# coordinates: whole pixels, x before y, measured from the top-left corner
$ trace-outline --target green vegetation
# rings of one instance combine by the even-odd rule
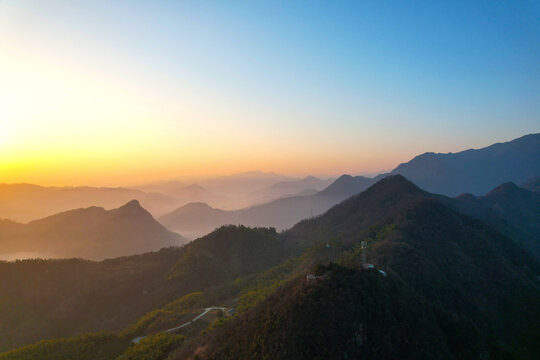
[[[244,286],[238,304],[238,315],[210,329],[202,336],[187,343],[171,357],[175,360],[185,359],[195,354],[202,359],[321,359],[368,358],[509,359],[537,359],[540,355],[540,347],[535,339],[540,330],[540,291],[536,278],[540,272],[540,266],[532,257],[509,239],[478,221],[456,212],[445,202],[419,190],[405,180],[397,178],[381,191],[368,191],[344,202],[321,217],[303,223],[282,235],[294,249],[308,248],[300,255],[259,275],[239,280]],[[368,260],[377,267],[373,270],[360,270],[354,260],[360,254],[358,244],[361,239],[368,242]],[[305,281],[306,271],[326,276],[323,280]],[[325,265],[328,258],[338,260],[342,265]],[[382,268],[389,276],[384,276],[377,271]]]
[[[446,359],[481,359],[485,357],[497,359],[534,359],[536,354],[532,343],[520,344],[523,340],[509,337],[516,328],[508,329],[503,333],[495,332],[493,327],[462,311],[449,311],[448,305],[432,302],[398,277],[385,277],[373,270],[359,270],[333,264],[319,267],[317,272],[330,274],[328,278],[319,282],[307,283],[300,277],[291,281],[244,314],[211,327],[202,337],[173,355],[172,360],[186,359],[195,349],[205,349],[197,353],[200,359],[343,359],[349,358],[386,359],[398,358],[403,359],[429,358]],[[524,336],[523,329],[528,329],[529,342],[540,329],[534,322],[525,322],[521,319],[518,333]],[[530,303],[530,311],[536,307]]]
[[[540,290],[537,279],[540,267],[533,257],[505,236],[479,221],[459,213],[445,199],[425,193],[404,179],[396,177],[340,204],[322,216],[304,222],[279,235],[272,229],[225,226],[179,250],[170,249],[157,253],[96,263],[78,260],[34,261],[0,265],[0,310],[0,328],[6,335],[1,341],[12,346],[13,340],[25,342],[44,333],[53,336],[76,333],[79,321],[100,329],[103,322],[121,333],[106,335],[99,352],[93,350],[92,342],[78,337],[46,341],[0,355],[0,360],[46,353],[49,359],[80,358],[107,359],[123,353],[126,359],[156,359],[181,360],[197,356],[202,359],[342,359],[346,358],[535,359],[540,357],[537,335],[540,331]],[[159,332],[191,320],[204,307],[235,303],[235,316],[218,316],[208,327],[208,318],[182,329],[187,338]],[[367,261],[376,265],[374,270],[360,269],[361,241],[367,242]],[[150,335],[130,348],[129,340],[142,335]],[[77,343],[83,344],[83,355],[72,355]],[[325,275],[322,279],[307,282],[305,275]],[[42,308],[54,313],[55,317],[40,315]],[[85,336],[99,338],[99,333]],[[58,293],[67,298],[64,304]],[[29,302],[34,293],[36,303]]]
[[[209,305],[227,296],[236,297],[239,290],[234,284],[234,279],[262,271],[283,261],[284,252],[279,234],[270,228],[249,229],[245,227],[225,226],[183,248],[169,248],[153,253],[96,262],[77,259],[61,260],[31,260],[0,264],[0,334],[0,352],[31,343],[44,338],[60,338],[93,331],[119,331],[132,324],[125,332],[126,336],[145,332],[150,333],[174,325],[184,312],[171,304],[166,309],[165,304],[188,293],[204,290]]]
[[[185,336],[165,333],[152,335],[143,339],[138,343],[128,349],[124,354],[122,360],[160,360],[165,359],[166,355],[178,347],[186,340]]]
[[[237,313],[242,313],[253,307],[263,300],[282,286],[299,275],[304,273],[319,261],[328,260],[329,253],[324,242],[319,242],[306,249],[298,256],[292,257],[280,264],[260,273],[246,277],[236,279],[235,284],[238,291]]]
[[[351,249],[344,247],[337,248],[335,240],[329,249],[324,242],[320,242],[305,250],[302,254],[297,257],[291,258],[282,264],[275,266],[264,272],[248,279],[237,279],[236,283],[243,285],[238,297],[237,313],[242,313],[253,307],[300,274],[304,273],[319,261],[323,262],[334,261],[339,261],[345,264],[354,264],[361,253],[360,241],[354,244]],[[379,226],[373,226],[368,229],[361,239],[365,241],[370,246],[380,241],[387,239],[397,228],[397,224],[388,224]]]
[[[43,340],[35,344],[29,345],[19,349],[0,354],[0,360],[31,360],[35,359],[44,360],[113,360],[123,352],[131,343],[124,338],[117,335],[109,333],[95,333],[68,338],[64,338],[49,340]]]
[[[201,332],[201,336],[202,335],[206,334],[216,329],[225,325],[225,323],[232,319],[232,317],[227,317],[229,318],[223,317],[217,317],[214,322],[213,322],[205,329]]]
[[[62,338],[95,331],[117,331],[123,328],[148,311],[155,309],[188,292],[177,284],[166,281],[166,275],[181,253],[181,249],[169,248],[158,252],[97,262],[76,259],[58,260],[29,260],[10,263],[0,263],[0,352],[35,342],[45,338]]]
[[[370,248],[377,243],[386,239],[395,232],[397,228],[397,224],[387,224],[379,226],[371,226],[361,238],[349,249],[344,251],[341,263],[351,265],[359,264],[359,260],[361,256],[362,252],[361,241],[364,241],[366,244],[366,249],[368,252]]]
[[[286,280],[273,280],[258,284],[257,284],[241,292],[239,297],[237,310],[239,313],[244,312],[257,304],[268,296],[276,291],[279,287],[283,286],[286,282]]]
[[[154,331],[163,330],[177,325],[180,319],[190,313],[196,305],[200,305],[205,299],[203,292],[195,292],[186,295],[178,299],[171,302],[164,307],[147,313],[125,329],[121,334],[127,338],[133,338],[140,335],[150,333]]]
[[[273,228],[249,228],[242,226],[223,226],[205,237],[194,241],[185,246],[182,255],[169,274],[169,279],[174,279],[182,283],[188,283],[201,289],[231,279],[260,271],[276,264],[283,260],[283,248],[279,236]]]

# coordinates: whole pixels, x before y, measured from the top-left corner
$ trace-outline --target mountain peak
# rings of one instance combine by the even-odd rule
[[[120,209],[125,208],[142,208],[138,200],[134,199],[125,204],[121,207],[120,208]]]
[[[456,197],[456,199],[463,201],[473,201],[477,200],[477,197],[472,194],[468,193],[464,193]]]
[[[400,174],[396,174],[394,175],[390,175],[384,178],[377,182],[377,184],[385,184],[387,187],[390,183],[391,185],[395,184],[398,184],[402,186],[412,186],[416,188],[418,188],[415,184],[410,181],[404,176]]]
[[[528,192],[528,190],[522,188],[516,185],[515,183],[511,182],[507,182],[498,186],[485,195],[487,197],[497,197],[510,195],[515,194],[519,194]]]
[[[132,215],[140,213],[148,213],[140,204],[138,200],[135,199],[128,202],[122,206],[116,209],[116,211],[123,214],[127,214]]]
[[[540,155],[540,134],[530,134],[508,142],[498,143],[479,149],[472,149],[451,153],[438,153],[428,152],[415,157],[408,162],[400,164],[397,168],[393,170],[391,174],[402,174],[426,191],[449,196],[456,196],[463,193],[471,193],[477,196],[485,194],[495,186],[508,181],[520,183],[540,174],[540,164],[537,160]]]
[[[423,195],[427,193],[421,189],[412,182],[405,177],[399,174],[397,175],[390,175],[380,180],[372,186],[366,190],[366,192],[377,193],[389,193],[410,194]]]
[[[374,183],[374,179],[369,178],[361,176],[354,177],[350,175],[346,174],[342,175],[326,188],[317,194],[327,196],[336,196],[345,197],[354,195],[364,190],[368,187]]]
[[[191,202],[183,206],[183,208],[202,209],[212,209],[212,207],[206,203],[204,202]]]

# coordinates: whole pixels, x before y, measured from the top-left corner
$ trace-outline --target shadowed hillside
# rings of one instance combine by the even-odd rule
[[[280,230],[286,229],[303,219],[318,215],[350,196],[359,193],[374,183],[374,179],[344,175],[338,179],[325,189],[313,195],[287,197],[264,204],[238,210],[230,211],[221,210],[212,208],[205,204],[189,204],[160,217],[159,221],[169,228],[181,232],[193,232],[200,235],[207,233],[219,226],[227,224],[241,224],[247,226],[270,226]]]
[[[299,195],[305,195],[306,190],[314,190],[314,192],[308,195],[312,195],[317,192],[324,189],[332,183],[335,179],[322,179],[312,176],[308,176],[302,179],[283,181],[275,183],[273,185],[257,191],[253,193],[254,203],[257,204],[261,204],[285,197],[291,197]]]
[[[479,221],[456,212],[447,202],[422,191],[402,177],[388,177],[364,192],[336,206],[319,218],[302,222],[283,235],[293,245],[305,249],[315,240],[328,241],[337,253],[329,249],[327,255],[342,265],[321,266],[313,270],[324,279],[308,283],[303,276],[279,289],[263,302],[208,334],[180,349],[173,359],[191,358],[196,353],[199,359],[306,358],[336,359],[431,358],[524,358],[534,359],[540,354],[540,350],[535,339],[540,327],[540,290],[536,278],[540,273],[540,265],[512,241]],[[359,266],[362,252],[358,246],[361,239],[368,243],[367,261],[375,265],[375,270],[362,270]],[[390,226],[391,231],[373,232],[368,229],[383,229]],[[388,276],[381,274],[377,269],[384,269]]]
[[[0,265],[3,289],[2,323],[7,324],[4,349],[48,336],[68,336],[84,331],[117,330],[123,339],[141,335],[159,336],[159,332],[190,319],[187,312],[228,302],[236,308],[236,316],[218,319],[201,334],[201,327],[177,331],[189,337],[163,353],[174,359],[208,359],[299,358],[344,359],[368,358],[535,359],[540,353],[536,340],[540,322],[539,263],[515,241],[482,222],[458,211],[462,201],[428,193],[401,176],[389,176],[359,194],[349,198],[320,216],[302,221],[281,235],[268,228],[252,229],[244,227],[226,226],[179,249],[162,250],[158,253],[112,260],[99,263],[74,261],[76,267],[53,272],[54,268],[66,263],[61,261],[38,262],[26,261]],[[522,190],[506,183],[489,194],[488,198],[519,199]],[[27,347],[13,353],[24,354],[44,347]],[[58,342],[59,352],[70,344],[70,338]],[[374,268],[367,271],[362,265],[363,255]],[[306,281],[306,272],[321,276],[318,280]],[[120,341],[114,336],[107,339],[112,346]],[[40,270],[24,271],[34,264],[41,266]],[[86,276],[79,266],[93,268]],[[151,260],[146,271],[138,264]],[[476,217],[485,216],[484,208],[480,207]],[[512,214],[516,209],[509,205],[505,211]],[[65,301],[60,294],[75,294]],[[27,324],[37,324],[30,332]],[[30,275],[40,273],[41,280]],[[32,300],[18,303],[19,298]]]
[[[505,182],[512,182],[520,184],[540,174],[540,134],[532,134],[504,143],[499,143],[477,150],[473,149],[455,153],[442,154],[426,153],[418,156],[406,163],[401,164],[390,173],[403,175],[425,190],[436,193],[452,196],[456,196],[465,193],[471,193],[477,195],[483,195],[495,187]]]
[[[536,192],[540,192],[540,176],[538,176],[536,177],[531,179],[523,183],[521,186],[522,187],[528,190]]]
[[[158,308],[177,298],[194,291],[205,290],[224,282],[262,270],[283,260],[283,247],[278,235],[273,229],[253,229],[232,226],[222,228],[181,248],[167,248],[157,252],[96,262],[78,259],[62,260],[28,260],[12,262],[0,262],[0,351],[27,344],[41,339],[68,336],[91,331],[119,331],[145,313]]]
[[[530,252],[540,259],[540,194],[526,190],[512,183],[505,183],[494,189],[484,196],[478,197],[468,194],[457,197],[455,201],[458,209],[465,213],[473,216],[479,218],[513,239]]]
[[[27,253],[44,254],[40,257],[79,257],[89,259],[99,259],[130,255],[151,251],[170,246],[179,246],[185,241],[181,236],[166,229],[153,218],[137,201],[133,200],[119,208],[111,210],[95,207],[67,211],[25,224],[19,224],[7,221],[0,222],[0,254]]]
[[[57,213],[74,209],[95,206],[103,207],[107,209],[116,208],[121,206],[132,199],[136,199],[153,214],[160,215],[173,209],[180,204],[175,198],[159,193],[147,193],[138,190],[125,188],[91,187],[46,187],[29,184],[0,184],[0,218],[7,218],[20,222],[26,222],[52,215]]]

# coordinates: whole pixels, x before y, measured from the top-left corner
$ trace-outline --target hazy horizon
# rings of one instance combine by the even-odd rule
[[[483,148],[497,143],[510,141],[515,139],[505,139],[495,142],[489,142],[480,146],[473,146],[465,148],[457,148],[452,151],[438,151],[428,150],[397,161],[394,166],[370,171],[366,170],[348,171],[339,171],[332,173],[322,173],[315,170],[314,172],[290,173],[283,173],[270,169],[266,170],[256,169],[242,169],[238,171],[231,172],[200,174],[171,174],[160,176],[131,176],[117,180],[113,177],[107,180],[80,180],[80,176],[70,174],[69,179],[73,178],[73,180],[58,179],[54,178],[48,180],[36,177],[34,182],[31,178],[19,177],[15,176],[12,181],[0,181],[0,184],[30,184],[48,187],[83,187],[87,186],[100,187],[135,187],[147,185],[163,184],[169,182],[177,181],[187,186],[214,179],[231,177],[232,176],[256,173],[264,175],[273,175],[295,179],[302,179],[308,176],[314,176],[320,179],[325,179],[336,178],[343,175],[374,177],[380,174],[388,173],[401,164],[409,161],[417,156],[427,152],[434,153],[453,153],[467,150]],[[11,178],[3,174],[2,180]],[[520,137],[529,134],[522,134]]]
[[[0,0],[0,360],[69,360],[406,359],[540,359],[540,1],[342,1]]]

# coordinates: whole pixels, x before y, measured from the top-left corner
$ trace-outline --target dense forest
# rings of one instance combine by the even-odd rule
[[[196,353],[199,358],[220,359],[283,358],[292,359],[315,358],[327,359],[366,358],[498,358],[535,359],[540,353],[535,337],[540,331],[540,290],[537,279],[540,267],[533,257],[508,238],[480,222],[457,212],[444,201],[429,196],[402,179],[393,180],[391,186],[401,188],[398,194],[379,192],[361,195],[308,225],[302,224],[303,229],[317,229],[317,222],[340,221],[345,224],[355,217],[354,225],[363,218],[369,223],[364,213],[347,212],[346,209],[369,204],[372,195],[379,195],[382,202],[392,201],[382,222],[390,223],[384,226],[371,225],[366,232],[356,235],[339,225],[332,237],[346,251],[335,258],[340,264],[314,267],[314,272],[324,278],[315,282],[308,282],[301,276],[281,287],[267,299],[211,333],[201,337],[179,350],[174,359],[188,358]],[[361,270],[358,259],[361,255],[355,242],[362,239],[368,243],[368,260],[374,264],[374,270]],[[293,229],[295,238],[303,240],[300,229]]]
[[[8,336],[3,344],[4,351],[46,337],[59,339],[43,341],[1,354],[0,359],[45,358],[45,353],[52,359],[73,358],[76,346],[86,349],[83,355],[95,359],[114,359],[121,355],[129,359],[219,359],[286,358],[290,359],[421,358],[471,359],[498,358],[534,359],[540,355],[535,336],[540,332],[540,264],[510,232],[522,221],[534,218],[539,205],[523,206],[518,217],[511,214],[520,201],[530,201],[531,194],[528,190],[505,191],[504,202],[493,200],[498,191],[484,198],[464,199],[452,199],[425,192],[401,176],[391,176],[315,218],[304,220],[288,231],[277,233],[274,229],[225,226],[181,248],[172,248],[139,256],[96,262],[77,260],[48,261],[36,260],[2,264],[2,302],[10,311],[1,311],[3,330]],[[235,310],[226,316],[218,311],[171,334],[162,331],[190,321],[211,305]],[[113,331],[66,337],[80,332]],[[503,218],[505,228],[489,223]],[[316,280],[306,281],[306,273],[320,276]],[[493,204],[500,204],[504,212],[493,212]],[[72,297],[60,301],[60,294],[73,293]],[[366,270],[362,258],[372,265]],[[18,298],[31,299],[26,302],[16,302]],[[532,224],[527,231],[536,234]],[[34,328],[23,324],[41,324]]]

